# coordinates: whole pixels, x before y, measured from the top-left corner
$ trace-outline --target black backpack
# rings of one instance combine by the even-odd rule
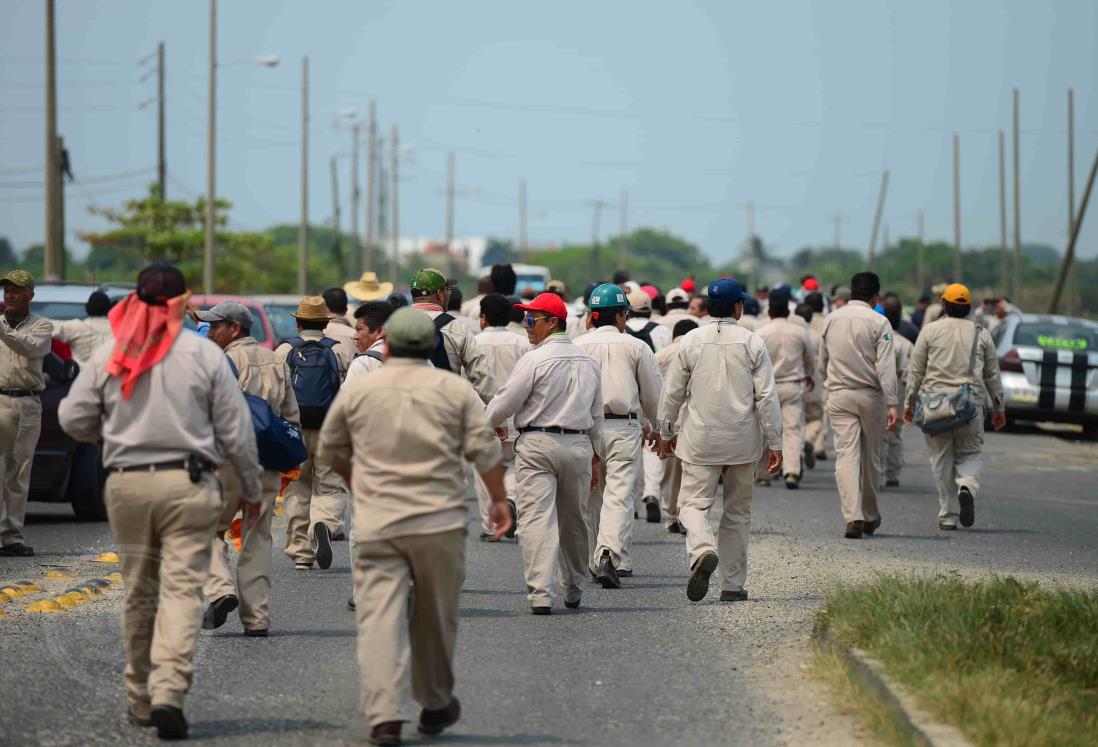
[[[626,326],[625,332],[647,344],[650,349],[655,352],[654,343],[650,335],[651,330],[659,326],[656,322],[649,321],[642,329],[638,331]]]
[[[447,353],[445,349],[443,336],[441,330],[456,318],[444,312],[433,320],[435,328],[435,346],[431,354],[430,359],[434,367],[446,371],[452,371]]]
[[[292,385],[299,405],[302,427],[311,430],[320,429],[327,412],[339,391],[341,380],[338,360],[333,349],[337,341],[326,337],[319,340],[305,340],[299,336],[285,340],[293,348],[287,358]]]

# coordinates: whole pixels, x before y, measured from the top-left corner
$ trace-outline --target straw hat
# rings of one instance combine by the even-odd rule
[[[305,321],[328,321],[329,317],[328,310],[323,298],[319,296],[309,296],[303,298],[299,303],[298,312],[291,312],[291,316],[297,319]]]
[[[376,272],[364,272],[359,280],[346,283],[343,287],[347,294],[360,301],[372,301],[389,296],[394,291],[394,285],[388,282],[379,283]]]

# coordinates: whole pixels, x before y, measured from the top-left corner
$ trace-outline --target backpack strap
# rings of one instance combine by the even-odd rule
[[[368,350],[364,352],[357,355],[356,357],[369,357],[383,363],[383,358],[382,354],[374,350]]]
[[[641,331],[645,333],[650,335],[650,332],[657,327],[660,326],[657,322],[649,321]]]
[[[305,343],[304,339],[299,336],[295,337],[284,339],[284,342],[291,345],[291,347],[296,349]]]
[[[240,375],[239,371],[233,360],[227,354],[225,357],[232,372],[235,378],[239,381]]]
[[[451,322],[455,320],[455,317],[445,312],[444,312],[433,320],[436,332],[441,332],[443,328],[447,326]]]
[[[975,333],[970,353],[970,363],[968,373],[970,377],[974,374],[976,359],[976,354],[980,337],[981,327],[973,323]]]

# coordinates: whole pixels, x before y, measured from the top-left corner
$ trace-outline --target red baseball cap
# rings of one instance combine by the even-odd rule
[[[534,300],[527,304],[516,304],[515,308],[525,311],[537,311],[545,313],[558,318],[562,321],[566,321],[567,317],[567,309],[563,300],[556,293],[541,293]]]
[[[815,278],[810,277],[805,280],[803,284],[803,288],[808,291],[817,291],[819,288],[819,284]]]
[[[680,283],[680,287],[684,290],[689,293],[694,293],[696,289],[696,285],[695,281],[691,278],[686,278]]]

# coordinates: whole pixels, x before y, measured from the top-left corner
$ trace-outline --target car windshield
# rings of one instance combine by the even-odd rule
[[[290,314],[298,310],[298,304],[265,304],[264,307],[274,331],[275,336],[279,342],[288,338],[296,337],[299,333],[294,319]]]
[[[540,275],[518,275],[515,287],[517,292],[520,293],[527,288],[529,288],[538,293],[545,291],[546,282],[544,277]]]
[[[86,318],[85,304],[81,302],[41,302],[33,301],[31,305],[32,311],[39,315],[55,321],[62,321]]]
[[[1049,350],[1086,351],[1098,349],[1098,331],[1078,321],[1069,320],[1065,323],[1058,323],[1051,321],[1025,322],[1018,325],[1014,335],[1013,344],[1020,346],[1034,346]]]

